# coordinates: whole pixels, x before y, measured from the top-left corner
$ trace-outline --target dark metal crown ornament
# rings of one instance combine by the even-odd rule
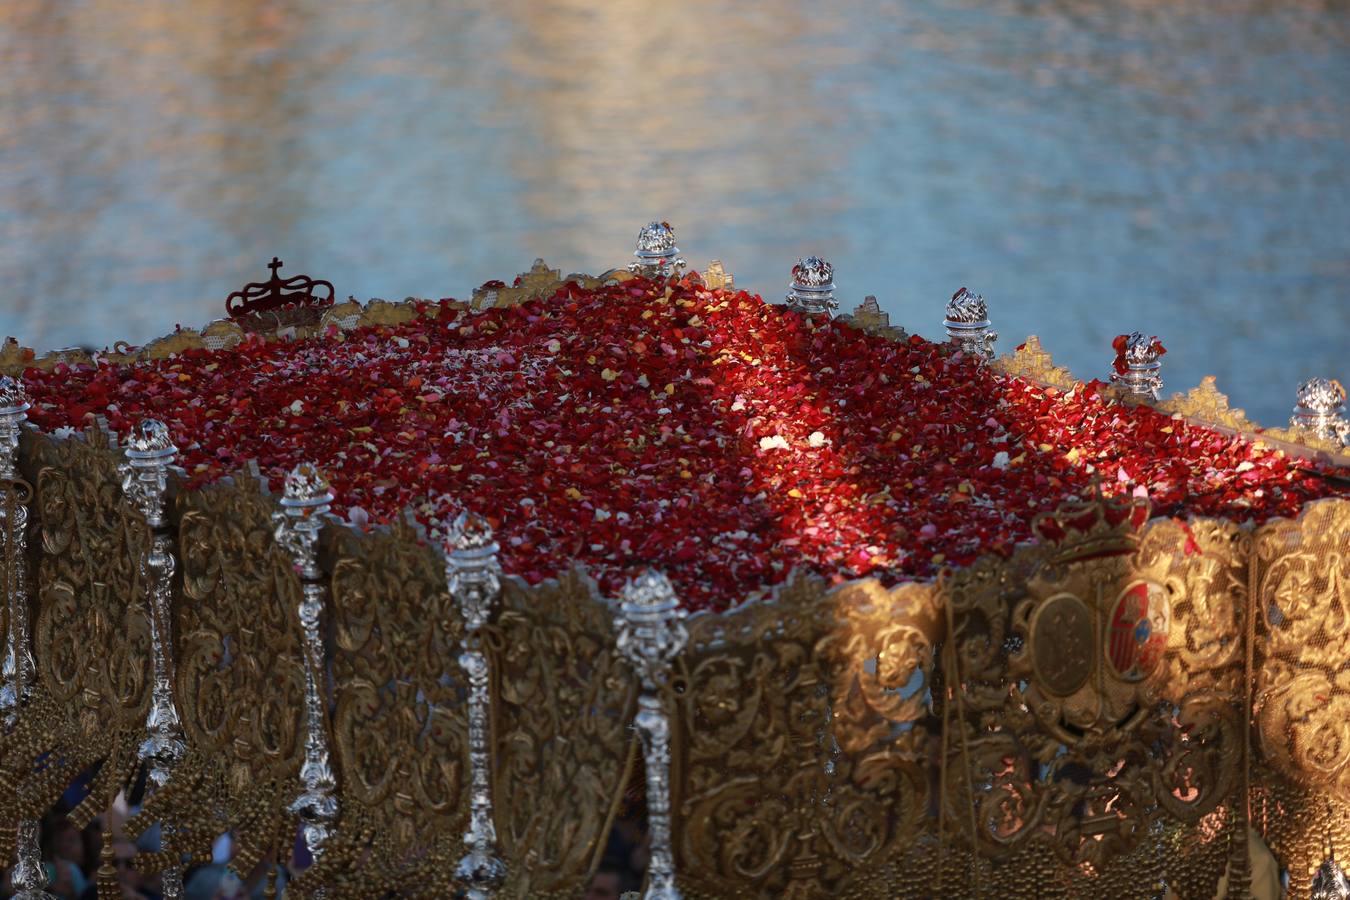
[[[331,282],[300,275],[281,280],[277,272],[284,263],[275,255],[268,266],[272,276],[267,282],[246,284],[244,288],[231,294],[226,298],[227,313],[232,318],[238,318],[252,314],[302,308],[322,309],[333,305],[335,293]],[[327,297],[315,296],[319,288],[327,288]]]

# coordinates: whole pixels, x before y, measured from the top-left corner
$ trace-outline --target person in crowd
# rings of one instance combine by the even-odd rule
[[[249,896],[243,883],[225,865],[213,864],[192,870],[185,879],[184,892],[185,900],[246,900]]]
[[[623,895],[636,888],[635,880],[625,866],[617,861],[602,861],[587,887],[583,900],[620,900]]]

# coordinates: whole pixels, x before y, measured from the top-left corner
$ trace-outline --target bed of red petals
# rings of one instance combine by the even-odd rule
[[[947,346],[914,337],[896,344],[839,322],[812,321],[746,293],[710,291],[689,278],[679,284],[638,280],[587,291],[570,284],[549,299],[473,315],[449,301],[424,304],[425,317],[403,326],[337,331],[309,341],[265,343],[256,337],[229,352],[191,351],[168,361],[27,373],[35,423],[46,429],[84,425],[100,414],[121,434],[145,416],[167,422],[194,483],[207,483],[256,459],[276,490],[289,467],[309,458],[332,477],[337,510],[359,524],[387,522],[408,506],[429,522],[461,503],[486,515],[498,531],[505,569],[535,582],[579,560],[612,592],[641,566],[666,570],[690,607],[725,607],[784,579],[795,566],[840,579],[871,573],[892,580],[926,575],[1031,538],[1032,516],[1090,491],[1095,476],[1107,492],[1149,496],[1156,515],[1215,514],[1241,519],[1296,515],[1303,503],[1334,490],[1280,454],[1099,395],[1097,382],[1063,393],[991,372]]]

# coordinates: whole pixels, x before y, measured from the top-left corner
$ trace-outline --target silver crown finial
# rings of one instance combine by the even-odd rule
[[[1318,377],[1301,383],[1297,393],[1297,404],[1289,421],[1292,428],[1309,432],[1323,439],[1350,443],[1350,422],[1345,419],[1342,413],[1347,396],[1345,388],[1336,380]]]
[[[126,454],[135,466],[136,461],[149,461],[175,455],[177,450],[172,441],[170,433],[166,425],[157,419],[143,419],[133,428],[128,441]]]
[[[828,261],[814,255],[798,260],[791,273],[791,281],[786,298],[788,307],[804,314],[829,316],[839,305],[834,296],[834,268]]]
[[[1158,400],[1163,386],[1160,358],[1167,352],[1156,336],[1145,337],[1141,332],[1133,332],[1127,335],[1119,335],[1112,344],[1117,353],[1114,369],[1110,376],[1111,382],[1119,384],[1132,394]]]
[[[288,514],[294,516],[309,516],[326,512],[334,498],[327,480],[321,471],[312,462],[301,462],[285,475],[283,496],[280,503]]]
[[[944,324],[949,340],[958,345],[964,353],[986,360],[994,358],[994,344],[999,336],[996,331],[991,331],[986,302],[982,295],[974,293],[963,286],[952,297],[946,307]]]
[[[674,229],[669,223],[653,221],[639,231],[634,254],[638,261],[628,266],[629,271],[649,277],[664,278],[686,265],[686,261],[678,256],[680,251],[676,244]]]
[[[0,375],[0,416],[14,415],[20,412],[26,412],[31,406],[31,400],[21,379],[5,375]]]

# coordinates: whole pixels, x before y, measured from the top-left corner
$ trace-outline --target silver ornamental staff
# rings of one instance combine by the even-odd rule
[[[4,542],[5,591],[9,623],[3,668],[0,672],[0,721],[6,731],[16,725],[19,708],[27,700],[36,666],[29,650],[27,587],[25,567],[28,486],[17,472],[17,453],[21,432],[30,404],[22,381],[8,376],[0,376],[0,477],[6,496],[0,503],[0,529]],[[38,821],[26,818],[18,823],[16,837],[16,860],[11,875],[16,900],[54,900],[45,890],[48,880],[41,858]]]
[[[1297,403],[1290,421],[1290,426],[1295,429],[1309,432],[1323,439],[1350,443],[1350,422],[1345,419],[1342,412],[1346,398],[1346,391],[1338,381],[1322,378],[1314,378],[1300,384],[1297,393]]]
[[[1109,379],[1114,383],[1118,383],[1133,395],[1148,397],[1156,401],[1160,398],[1163,382],[1160,374],[1161,364],[1156,337],[1145,337],[1141,332],[1132,332],[1126,339],[1125,361],[1128,369],[1125,373],[1112,372]]]
[[[470,821],[465,837],[467,853],[459,862],[456,874],[465,886],[467,900],[488,900],[505,879],[506,866],[496,854],[496,837],[492,808],[489,737],[489,663],[482,649],[482,630],[489,621],[500,590],[501,569],[497,557],[498,549],[491,527],[481,516],[465,511],[458,515],[445,534],[446,574],[448,590],[463,619],[465,627],[459,664],[469,678],[469,748],[471,772]]]
[[[306,844],[314,859],[318,859],[338,813],[335,777],[331,769],[326,734],[326,704],[321,693],[319,679],[325,664],[319,621],[324,608],[324,590],[317,562],[318,536],[334,497],[325,478],[312,463],[302,462],[286,475],[280,512],[273,513],[276,541],[291,557],[302,583],[302,596],[299,613],[304,635],[306,728],[305,755],[300,774],[302,791],[288,809],[300,818]]]
[[[788,307],[804,314],[830,316],[832,311],[838,309],[839,305],[834,296],[835,284],[833,280],[834,270],[830,263],[817,256],[811,256],[798,260],[791,273],[791,280],[786,298]]]
[[[665,222],[652,222],[641,229],[636,242],[635,256],[637,261],[628,265],[629,271],[652,278],[664,278],[686,266],[686,261],[678,256],[679,252],[672,226]]]
[[[994,358],[993,344],[999,339],[997,332],[990,330],[991,323],[988,316],[987,305],[983,296],[970,291],[962,286],[952,297],[946,307],[944,324],[949,340],[960,345],[962,352],[988,361]]]
[[[138,749],[138,759],[149,762],[149,781],[157,788],[166,784],[173,768],[186,752],[182,726],[173,701],[169,663],[171,644],[170,600],[175,563],[164,506],[168,470],[175,460],[177,450],[165,425],[155,419],[144,419],[133,429],[126,450],[126,461],[121,467],[123,494],[145,519],[152,532],[152,543],[145,565],[149,587],[153,674],[151,706],[146,721],[147,736]],[[176,866],[165,870],[162,875],[164,897],[175,899],[182,896],[182,870]]]
[[[645,900],[680,900],[681,895],[676,885],[671,837],[669,768],[670,764],[670,724],[659,693],[668,678],[672,659],[687,645],[688,633],[683,620],[688,611],[682,609],[669,581],[662,573],[647,571],[624,586],[616,622],[618,651],[631,663],[639,677],[642,688],[635,723],[643,743],[647,785],[647,799],[651,846]]]

